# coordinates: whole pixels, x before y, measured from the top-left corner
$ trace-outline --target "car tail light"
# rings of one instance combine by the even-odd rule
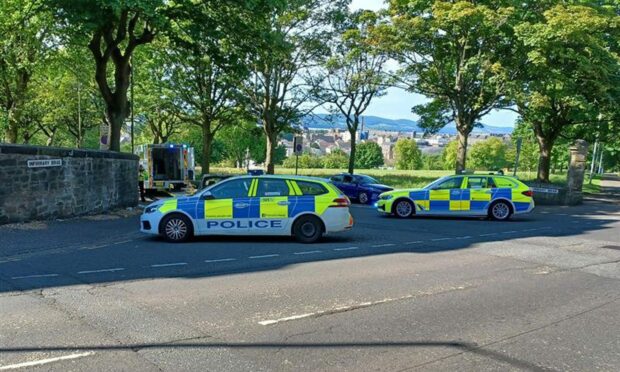
[[[350,205],[350,201],[345,195],[344,197],[340,197],[333,200],[332,205],[329,206],[331,207],[349,207]]]
[[[533,196],[533,192],[532,190],[529,190],[522,192],[522,194],[528,197],[532,197]]]

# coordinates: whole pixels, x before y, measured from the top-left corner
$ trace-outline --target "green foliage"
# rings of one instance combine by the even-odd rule
[[[422,156],[420,151],[417,146],[416,142],[412,139],[401,138],[395,143],[394,153],[396,165],[396,169],[403,170],[410,169],[408,170],[420,169],[422,166]]]
[[[450,169],[454,169],[456,164],[456,160],[458,147],[458,141],[450,141],[446,146],[442,154],[442,158],[444,169],[448,170]]]
[[[441,154],[422,154],[422,169],[427,170],[440,170],[444,169],[443,159]]]
[[[307,169],[314,168],[323,168],[323,158],[307,153],[303,153],[299,158],[298,167]],[[294,169],[297,160],[295,156],[290,156],[284,160],[283,165],[286,168],[290,168]]]
[[[485,140],[475,143],[469,152],[469,161],[472,168],[478,170],[495,170],[502,169],[507,166],[506,151],[507,146],[502,140],[496,137],[491,137]]]
[[[347,169],[349,161],[349,156],[345,152],[340,149],[334,149],[331,153],[324,156],[323,159],[323,164],[325,168],[332,169]]]
[[[382,151],[380,146],[375,142],[368,141],[362,143],[357,146],[357,150],[355,155],[356,159],[356,163],[358,167],[367,169],[372,168],[376,168],[384,164],[384,160]]]

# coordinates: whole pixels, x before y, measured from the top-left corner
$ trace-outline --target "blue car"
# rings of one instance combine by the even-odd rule
[[[378,181],[371,177],[366,175],[352,175],[348,173],[343,173],[331,177],[330,180],[348,197],[353,200],[355,200],[362,204],[368,204],[378,200],[378,195],[384,192],[393,190],[393,188],[379,183]]]

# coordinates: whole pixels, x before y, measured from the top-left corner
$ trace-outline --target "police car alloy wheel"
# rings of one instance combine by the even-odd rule
[[[490,215],[493,219],[501,221],[503,220],[507,220],[511,215],[511,211],[510,207],[506,202],[500,201],[495,203],[490,207]]]
[[[167,241],[174,242],[180,242],[187,241],[191,237],[192,233],[192,228],[191,223],[188,218],[182,215],[172,215],[165,218],[162,222],[162,232]]]
[[[406,200],[401,200],[396,203],[394,207],[394,212],[397,217],[402,218],[406,218],[410,217],[413,213],[413,205],[410,201]]]
[[[311,216],[301,216],[295,223],[293,227],[293,234],[296,239],[297,240],[302,243],[313,243],[320,239],[322,235],[322,225],[320,221],[317,217]]]
[[[367,194],[363,192],[359,194],[359,202],[362,204],[367,204],[369,199]]]

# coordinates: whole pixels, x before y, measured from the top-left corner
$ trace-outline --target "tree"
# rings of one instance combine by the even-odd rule
[[[457,154],[459,147],[459,141],[450,141],[444,149],[442,155],[442,159],[444,167],[447,170],[455,168],[457,161]]]
[[[160,29],[164,27],[167,19],[164,15],[175,3],[158,0],[137,0],[129,2],[122,0],[97,1],[77,0],[45,0],[56,13],[56,17],[71,28],[75,42],[82,42],[85,34],[89,39],[87,44],[95,63],[95,79],[106,106],[106,118],[111,128],[110,143],[110,151],[120,151],[121,130],[130,111],[127,94],[130,83],[131,61],[132,56],[138,47],[152,42]],[[114,71],[109,71],[110,65]]]
[[[349,161],[349,156],[342,150],[338,148],[334,149],[328,154],[323,157],[323,167],[330,169],[343,169],[348,167]]]
[[[472,168],[479,170],[496,170],[504,168],[507,164],[506,153],[507,147],[502,140],[496,137],[491,137],[485,140],[475,143],[472,147],[469,160],[471,163]]]
[[[276,5],[271,13],[263,19],[257,20],[262,26],[263,42],[258,45],[257,53],[251,62],[252,74],[246,85],[245,92],[251,103],[251,111],[260,121],[266,136],[266,170],[269,175],[274,173],[274,158],[278,135],[296,123],[305,113],[310,112],[315,106],[309,105],[310,92],[308,86],[302,81],[301,76],[314,66],[319,56],[325,54],[323,44],[329,37],[329,30],[325,27],[330,24],[334,9],[341,9],[347,2],[343,0],[326,2],[321,0],[289,0]]]
[[[548,182],[554,144],[569,128],[579,125],[587,126],[589,132],[596,132],[601,113],[617,111],[617,103],[620,98],[620,60],[617,52],[619,15],[605,8],[577,5],[556,5],[545,11],[540,19],[523,23],[516,27],[516,37],[521,54],[527,57],[527,61],[512,85],[512,97],[516,104],[516,110],[532,129],[536,137],[540,151],[537,179],[542,182]]]
[[[394,153],[396,164],[396,168],[402,170],[412,170],[419,169],[422,165],[422,156],[421,152],[418,148],[416,143],[413,139],[399,138],[395,145]]]
[[[468,136],[481,118],[495,108],[504,106],[503,100],[506,90],[506,82],[510,80],[510,74],[503,61],[513,54],[510,39],[513,8],[504,6],[504,1],[461,1],[421,0],[407,1],[395,0],[390,2],[389,12],[392,22],[376,29],[375,39],[402,67],[396,77],[399,83],[410,91],[426,95],[431,101],[413,108],[414,113],[420,115],[421,126],[428,132],[435,132],[453,121],[458,129],[458,148],[455,166],[457,173],[465,169],[466,164]]]
[[[43,62],[53,44],[53,19],[50,13],[42,10],[40,1],[24,0],[2,0],[0,4],[0,33],[2,37],[0,41],[0,108],[5,119],[5,141],[9,143],[18,143],[20,136],[20,128],[25,125],[22,116],[24,107],[27,103],[30,85],[34,72]]]
[[[365,169],[376,168],[384,164],[384,160],[382,151],[380,146],[375,142],[371,142],[370,141],[361,143],[358,147],[358,150],[356,154],[356,162],[360,168]]]
[[[356,158],[356,147],[357,133],[361,116],[366,110],[373,99],[384,94],[386,87],[386,76],[384,68],[388,58],[383,54],[378,53],[368,42],[369,33],[377,23],[378,16],[373,11],[359,11],[351,13],[346,10],[343,15],[343,19],[338,22],[336,36],[329,45],[331,51],[322,62],[323,66],[320,73],[312,72],[313,95],[318,102],[323,102],[332,114],[343,117],[351,137],[351,147],[348,168],[349,174],[354,172]]]

